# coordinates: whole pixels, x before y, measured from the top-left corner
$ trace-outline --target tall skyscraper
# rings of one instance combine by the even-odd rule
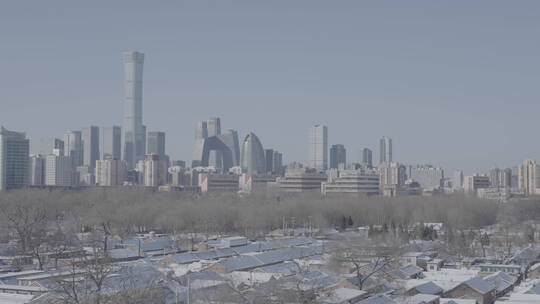
[[[41,155],[45,155],[52,154],[54,149],[58,149],[63,156],[64,154],[64,141],[58,138],[42,138],[41,141],[40,153]]]
[[[332,146],[330,149],[330,168],[334,169],[338,169],[340,166],[340,164],[346,165],[346,150],[343,144],[337,144]]]
[[[265,170],[268,174],[269,173],[273,172],[274,166],[274,150],[272,149],[265,149]]]
[[[309,133],[308,161],[309,167],[319,170],[326,170],[328,167],[328,130],[327,126],[321,125],[315,125],[310,128]]]
[[[148,132],[147,139],[147,154],[156,154],[159,156],[160,160],[164,160],[166,159],[165,148],[166,141],[165,140],[165,133],[163,132]]]
[[[39,155],[32,155],[30,156],[29,165],[29,185],[37,186],[44,185],[45,183],[45,157],[42,157],[44,156],[37,154]]]
[[[123,144],[124,150],[124,159],[129,169],[134,168],[137,161],[144,159],[145,151],[145,143],[146,132],[143,123],[143,109],[142,105],[143,83],[143,72],[144,54],[137,52],[123,52],[124,74],[124,126],[123,124],[124,132]]]
[[[373,155],[372,150],[371,150],[367,148],[363,148],[361,151],[361,163],[364,167],[369,169],[373,168],[372,153]]]
[[[210,122],[199,122],[197,126],[192,167],[204,166],[202,167],[212,166],[226,171],[232,167],[239,166],[240,154],[238,135],[236,131],[229,129],[223,134],[221,134],[221,128],[219,118],[210,118]]]
[[[83,165],[83,152],[82,135],[81,131],[67,131],[64,136],[64,146],[65,150],[64,154],[71,157],[73,164],[73,168],[74,170],[78,167]]]
[[[196,130],[195,139],[203,139],[208,137],[208,131],[207,122],[205,121],[198,121],[197,124]]]
[[[101,159],[105,159],[107,157],[112,157],[119,160],[121,159],[121,126],[108,126],[101,128],[101,134],[100,138],[101,142],[100,147],[101,152],[100,156]]]
[[[207,127],[208,137],[217,136],[221,135],[221,131],[220,118],[218,117],[210,117],[207,123]],[[216,168],[223,168],[222,160],[223,156],[221,151],[217,150],[212,150],[211,152],[210,150],[209,162],[209,166],[212,166]]]
[[[220,118],[218,117],[210,117],[207,123],[207,136],[209,137],[214,136],[221,135],[221,129]]]
[[[95,126],[91,126],[89,127],[83,127],[82,130],[83,158],[83,165],[88,167],[91,169],[95,168],[95,162],[100,159],[99,138],[99,127]]]
[[[247,173],[264,173],[266,169],[266,165],[265,154],[263,147],[258,137],[253,133],[249,133],[245,138],[242,144],[241,151],[241,160],[240,162],[242,170]]]
[[[384,136],[380,141],[380,159],[379,164],[389,163],[393,162],[392,153],[393,153],[392,148],[392,139],[388,137]]]
[[[4,190],[23,187],[28,184],[29,162],[29,141],[26,137],[25,133],[10,131],[0,126],[0,190]]]
[[[282,175],[284,174],[283,159],[283,154],[277,151],[274,151],[273,156],[273,168],[272,172],[273,174]]]

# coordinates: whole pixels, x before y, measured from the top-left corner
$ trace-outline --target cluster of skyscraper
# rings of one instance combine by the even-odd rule
[[[328,126],[318,124],[310,127],[308,137],[308,157],[306,166],[295,163],[283,167],[283,154],[273,149],[264,149],[259,137],[251,132],[239,140],[238,132],[231,129],[222,132],[220,118],[214,117],[197,123],[196,129],[193,160],[190,168],[186,168],[184,161],[170,161],[166,153],[165,132],[148,132],[143,122],[143,76],[144,54],[137,52],[123,52],[124,77],[123,126],[89,126],[66,132],[62,138],[45,138],[41,140],[38,154],[29,155],[29,141],[24,133],[10,131],[2,127],[0,131],[0,190],[23,187],[28,185],[37,186],[69,187],[85,185],[114,186],[137,184],[154,187],[166,185],[202,189],[226,189],[230,190],[251,189],[257,184],[267,184],[288,191],[320,190],[324,193],[353,193],[371,195],[376,194],[395,195],[460,191],[477,194],[487,198],[508,198],[510,194],[531,195],[540,195],[540,167],[534,160],[526,160],[514,170],[518,174],[512,174],[512,169],[492,169],[489,174],[475,174],[466,176],[458,170],[452,179],[445,177],[443,169],[429,165],[407,166],[394,161],[392,138],[384,136],[379,141],[379,163],[374,167],[372,150],[365,148],[360,150],[358,162],[354,162],[347,158],[347,148],[342,144],[328,145]]]

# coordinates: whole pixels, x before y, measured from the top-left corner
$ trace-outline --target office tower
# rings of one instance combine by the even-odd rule
[[[144,54],[137,52],[123,52],[124,74],[124,126],[124,136],[123,140],[124,158],[129,169],[134,168],[137,161],[144,159],[145,149],[146,144],[145,140],[146,134],[143,124],[143,108],[142,104],[143,84],[143,72]]]
[[[283,158],[282,153],[278,152],[279,151],[274,151],[273,156],[273,166],[272,173],[278,175],[282,175],[284,174],[283,163]]]
[[[197,124],[195,138],[198,139],[203,139],[208,137],[208,131],[207,122],[205,121],[198,121]]]
[[[220,118],[216,117],[210,117],[207,123],[207,127],[208,137],[218,136],[221,135],[221,131]],[[212,166],[216,168],[223,168],[222,159],[223,156],[222,151],[216,150],[212,150],[211,152],[210,150],[209,162],[209,166]]]
[[[89,167],[89,169],[95,168],[95,162],[100,159],[99,138],[99,127],[95,126],[86,127],[82,128],[82,133],[81,131],[82,136],[83,152],[83,165]]]
[[[533,160],[526,160],[518,166],[518,188],[526,195],[534,195],[540,191],[540,166]]]
[[[372,155],[372,150],[371,150],[367,148],[363,148],[361,151],[361,163],[364,167],[369,169],[373,168]]]
[[[29,141],[26,137],[26,133],[10,131],[0,126],[0,190],[5,190],[23,187],[28,184],[29,162]]]
[[[207,135],[208,137],[221,135],[221,129],[220,118],[218,117],[210,117],[207,123]]]
[[[137,165],[137,169],[140,174],[139,183],[145,186],[150,187],[157,187],[166,183],[168,171],[166,170],[168,169],[164,161],[160,160],[158,154],[147,154],[144,160],[139,161]]]
[[[212,166],[220,168],[224,171],[228,170],[232,167],[239,166],[240,154],[240,150],[237,131],[229,130],[224,134],[210,136],[210,134],[220,133],[221,129],[218,118],[211,118],[211,123],[198,122],[197,127],[194,149],[194,153],[192,167],[196,167],[203,166],[203,167]],[[206,126],[206,138],[202,137],[205,135],[205,124]],[[212,126],[210,131],[209,125]]]
[[[40,186],[45,184],[45,157],[41,155],[37,154],[39,155],[31,155],[29,161],[29,185],[36,186]]]
[[[272,173],[274,169],[274,150],[272,149],[265,149],[265,171],[268,173]]]
[[[463,171],[459,170],[455,170],[454,173],[454,175],[452,181],[452,185],[455,190],[462,189],[463,189],[464,181],[464,175]]]
[[[341,164],[344,168],[345,167],[346,163],[346,150],[343,144],[337,144],[332,146],[330,149],[330,168],[334,169],[338,169]]]
[[[60,149],[55,149],[52,154],[46,155],[45,183],[46,185],[55,186],[63,186],[65,187],[72,186],[72,178],[73,174],[72,161],[70,156],[66,156],[62,155]]]
[[[444,177],[444,170],[438,167],[434,167],[430,165],[422,165],[424,166],[418,165],[420,166],[410,166],[409,171],[408,178],[413,180],[419,183],[422,188],[428,190],[433,190],[441,188]]]
[[[495,168],[490,170],[489,174],[490,184],[491,182],[491,187],[499,189],[502,188],[510,188],[511,186],[511,180],[512,176],[511,169],[508,168],[506,169]]]
[[[112,157],[119,160],[121,159],[121,126],[108,126],[101,128],[101,132],[100,141],[101,139],[100,150],[101,150],[100,159],[104,159],[108,157]]]
[[[147,154],[157,154],[160,158],[160,160],[165,160],[166,156],[165,151],[165,133],[163,132],[148,132],[147,139]]]
[[[196,167],[201,166],[201,156],[203,152],[202,149],[203,149],[205,140],[208,136],[207,122],[205,121],[199,121],[197,123],[195,135],[195,143],[194,147],[193,156],[192,167]]]
[[[81,131],[70,131],[65,133],[64,138],[64,150],[66,156],[71,156],[74,170],[78,167],[83,165],[83,152],[82,135]]]
[[[392,139],[388,137],[384,136],[380,141],[380,159],[379,163],[381,164],[385,163],[389,163],[393,162],[392,153]]]
[[[241,159],[240,163],[243,171],[250,174],[263,173],[266,171],[266,164],[265,153],[262,145],[258,137],[253,133],[249,133],[244,139],[241,150]]]
[[[65,142],[60,139],[56,138],[42,138],[41,141],[41,145],[40,149],[39,154],[44,155],[52,154],[54,149],[58,149],[62,155],[64,155],[65,147],[64,143]]]
[[[309,167],[319,170],[326,170],[328,167],[328,130],[327,126],[321,125],[315,125],[310,128],[309,135],[309,148],[308,161]]]
[[[96,185],[101,186],[122,186],[125,180],[126,169],[123,161],[117,158],[111,156],[107,156],[104,160],[98,160],[96,163]]]

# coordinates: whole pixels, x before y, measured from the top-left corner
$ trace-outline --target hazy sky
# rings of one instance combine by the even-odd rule
[[[410,164],[427,162],[450,169],[463,168],[467,171],[486,170],[494,166],[513,166],[525,158],[540,159],[540,1],[381,1],[320,1],[314,0],[250,1],[133,1],[6,1],[0,5],[0,124],[10,129],[26,131],[32,140],[32,150],[36,151],[41,136],[62,136],[65,131],[91,125],[122,124],[122,50],[137,50],[146,53],[144,81],[144,122],[150,131],[160,130],[167,133],[167,151],[173,159],[191,160],[195,123],[210,116],[221,116],[223,129],[236,128],[242,137],[249,131],[256,133],[265,147],[282,150],[286,162],[307,160],[307,134],[310,125],[320,123],[329,125],[329,144],[342,143],[346,145],[349,160],[357,160],[358,148],[366,146],[374,149],[374,158],[378,160],[378,139],[384,135],[393,137],[395,160]]]

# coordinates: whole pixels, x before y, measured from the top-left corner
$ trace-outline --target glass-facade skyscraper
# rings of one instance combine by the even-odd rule
[[[123,147],[124,159],[129,169],[134,168],[137,161],[144,159],[146,144],[145,140],[146,132],[142,122],[143,114],[142,104],[143,80],[143,72],[144,54],[139,52],[130,52],[123,52],[124,74],[124,122],[123,126],[124,130]]]
[[[25,133],[10,131],[2,127],[0,129],[0,190],[19,188],[28,184],[29,162],[29,141],[26,137]]]

